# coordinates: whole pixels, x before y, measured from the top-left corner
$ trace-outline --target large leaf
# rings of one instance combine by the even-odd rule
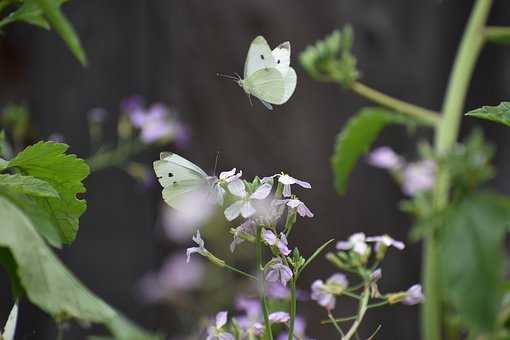
[[[30,176],[25,176],[18,174],[0,174],[0,191],[4,190],[8,190],[33,196],[42,197],[51,197],[58,198],[59,196],[58,192],[47,182],[43,180]]]
[[[503,102],[496,106],[484,106],[481,108],[467,112],[466,115],[471,116],[500,123],[505,125],[510,126],[510,102]]]
[[[59,197],[32,197],[33,202],[49,213],[52,224],[57,228],[56,232],[59,236],[63,244],[69,244],[75,239],[78,228],[79,218],[86,209],[86,202],[77,198],[76,195],[85,191],[82,181],[89,173],[89,169],[84,160],[78,158],[74,155],[65,153],[68,147],[66,144],[50,142],[40,142],[25,149],[9,162],[8,167],[19,169],[22,174],[35,177],[47,182],[58,191]]]
[[[488,193],[477,193],[465,198],[459,203],[450,208],[439,231],[441,268],[443,289],[449,301],[455,308],[466,325],[476,332],[491,333],[495,328],[502,295],[504,247],[503,242],[505,228],[510,222],[510,199],[499,195]]]
[[[342,194],[346,191],[348,177],[360,156],[368,151],[373,142],[385,126],[392,123],[408,123],[412,121],[409,118],[400,114],[380,108],[364,108],[356,115],[349,120],[343,130],[338,135],[333,155],[331,160],[333,172],[335,176],[335,185],[338,193]]]
[[[81,43],[73,27],[66,17],[65,17],[60,8],[60,0],[34,0],[44,13],[45,17],[66,43],[71,51],[80,62],[85,66],[87,62],[85,53],[82,48]]]
[[[7,320],[3,329],[3,332],[0,337],[1,340],[14,340],[14,338],[16,327],[18,316],[18,304],[15,304],[12,308],[10,312]]]
[[[149,334],[129,322],[116,311],[92,293],[67,270],[57,257],[53,253],[36,231],[30,219],[14,204],[4,197],[0,197],[0,219],[2,223],[0,229],[0,247],[5,247],[10,250],[18,266],[17,272],[29,300],[58,320],[70,319],[76,319],[87,322],[102,324],[108,328],[117,339],[128,340],[157,339],[158,337]]]

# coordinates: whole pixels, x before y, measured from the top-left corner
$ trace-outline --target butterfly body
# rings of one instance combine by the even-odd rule
[[[244,92],[250,96],[252,95],[260,100],[268,109],[272,109],[271,104],[279,105],[283,104],[289,100],[295,90],[297,79],[296,73],[290,65],[290,42],[282,43],[272,51],[263,36],[258,36],[252,42],[249,49],[244,69],[244,78],[237,79],[237,83],[243,88]]]

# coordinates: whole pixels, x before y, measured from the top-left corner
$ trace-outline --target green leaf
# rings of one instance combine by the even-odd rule
[[[71,24],[61,11],[60,6],[60,1],[56,0],[34,0],[43,11],[46,18],[66,43],[71,51],[84,67],[87,63],[86,56],[82,48],[81,43],[72,25]]]
[[[504,248],[503,244],[505,229],[510,221],[510,199],[493,193],[477,193],[468,196],[454,206],[450,207],[444,223],[439,230],[439,246],[441,273],[443,289],[448,300],[454,306],[462,320],[473,332],[492,333],[495,329],[502,296]]]
[[[16,327],[18,316],[18,304],[14,304],[10,312],[2,333],[0,338],[3,340],[14,340],[14,338]]]
[[[78,158],[74,155],[64,153],[69,148],[66,144],[50,142],[38,142],[22,151],[13,159],[9,163],[9,168],[18,168],[22,174],[35,177],[48,183],[58,192],[59,197],[33,197],[33,202],[51,213],[51,221],[56,228],[60,238],[64,244],[69,244],[75,239],[78,228],[79,218],[86,209],[86,204],[85,200],[77,199],[76,195],[85,192],[85,188],[82,183],[83,179],[89,174],[89,169],[84,160]],[[20,202],[20,197],[15,200]]]
[[[299,271],[298,276],[302,273],[307,266],[319,255],[322,253],[325,248],[331,244],[334,240],[335,239],[330,239],[319,247],[304,263],[300,268]]]
[[[394,123],[409,123],[413,122],[411,119],[398,113],[380,108],[364,108],[355,116],[349,119],[346,125],[337,138],[334,153],[331,160],[332,167],[335,178],[335,186],[338,193],[342,194],[346,191],[348,177],[359,157],[368,151],[373,142],[384,127],[389,124]]]
[[[58,198],[59,196],[58,192],[47,182],[31,176],[25,176],[18,174],[0,174],[0,191],[6,189],[25,194],[33,196],[44,197],[54,197]]]
[[[467,112],[465,115],[469,116],[473,116],[478,118],[492,121],[500,123],[505,125],[510,126],[510,102],[503,102],[496,106],[484,106],[481,108]]]
[[[10,279],[11,285],[11,292],[14,298],[17,299],[21,297],[24,293],[19,277],[17,273],[17,265],[11,253],[8,249],[4,247],[0,247],[0,264],[6,271]]]
[[[104,324],[117,339],[135,340],[144,339],[158,339],[158,337],[147,333],[127,320],[123,316],[92,293],[67,270],[57,257],[53,253],[36,231],[30,219],[14,204],[4,197],[0,197],[0,219],[2,223],[0,230],[0,246],[8,248],[12,253],[18,267],[17,271],[28,298],[32,303],[36,305],[59,321],[67,319],[76,319],[86,322]]]
[[[48,23],[45,19],[42,11],[38,4],[33,0],[25,0],[21,6],[20,6],[14,11],[0,21],[0,28],[14,22],[19,21],[23,21],[42,28],[49,30],[50,27]]]

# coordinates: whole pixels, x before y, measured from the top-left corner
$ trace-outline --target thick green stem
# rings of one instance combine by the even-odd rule
[[[426,109],[416,105],[405,102],[387,95],[369,87],[359,82],[354,82],[350,89],[360,95],[372,101],[388,108],[390,108],[402,113],[407,114],[431,125],[435,125],[439,123],[440,119],[440,115],[436,112]]]
[[[266,299],[265,295],[264,280],[264,269],[262,265],[262,239],[261,235],[262,231],[262,226],[257,226],[256,243],[256,260],[257,270],[259,273],[258,277],[259,283],[258,282],[261,307],[263,312],[264,317],[265,331],[265,339],[273,340],[272,331],[271,326],[269,320],[269,313]]]
[[[296,283],[296,274],[294,274],[294,276],[291,280],[290,290],[291,290],[290,311],[289,329],[289,333],[288,340],[294,340],[294,326],[296,315],[297,310]]]
[[[474,68],[485,39],[485,26],[492,2],[492,0],[477,0],[471,14],[459,48],[449,81],[442,111],[443,115],[440,123],[436,126],[435,145],[436,152],[440,155],[446,154],[457,140],[465,99]],[[424,340],[436,340],[441,339],[441,304],[442,300],[439,283],[439,259],[437,239],[437,235],[432,233],[426,240],[424,259],[424,265],[425,303],[422,318],[422,332]],[[434,194],[434,206],[438,211],[447,205],[449,198],[450,180],[448,172],[441,167],[438,172]]]

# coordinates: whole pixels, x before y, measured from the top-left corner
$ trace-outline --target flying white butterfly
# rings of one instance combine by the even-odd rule
[[[162,195],[165,202],[172,207],[178,210],[185,212],[199,211],[203,209],[203,205],[216,199],[214,192],[214,184],[218,181],[216,177],[207,175],[201,168],[182,157],[174,153],[164,152],[160,154],[160,160],[154,161],[153,165],[157,177],[163,188]],[[197,206],[202,206],[198,209],[197,210]]]
[[[259,99],[269,110],[273,109],[271,104],[280,105],[288,101],[294,92],[296,86],[297,78],[296,72],[290,65],[290,55],[291,51],[290,42],[285,42],[279,45],[272,51],[264,37],[258,35],[251,43],[246,60],[244,70],[244,79],[239,76],[232,77],[243,89],[248,96],[252,95]]]

